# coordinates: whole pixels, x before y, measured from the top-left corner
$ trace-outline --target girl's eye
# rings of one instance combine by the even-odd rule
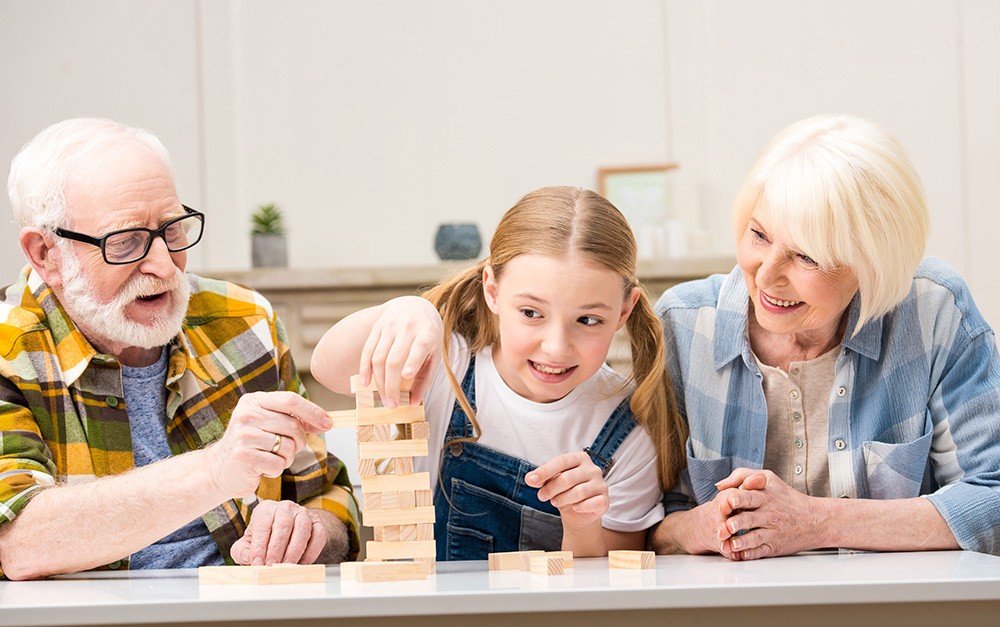
[[[594,316],[583,316],[578,318],[578,322],[588,327],[601,325],[605,322],[603,320]]]
[[[528,308],[523,308],[519,311],[527,318],[532,319],[536,319],[541,317],[541,313],[536,310]]]

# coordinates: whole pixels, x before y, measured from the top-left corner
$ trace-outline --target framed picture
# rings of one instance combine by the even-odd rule
[[[675,163],[627,167],[607,167],[598,169],[598,193],[605,197],[623,213],[634,229],[663,224],[668,216],[668,205],[671,195],[669,173],[679,166]]]

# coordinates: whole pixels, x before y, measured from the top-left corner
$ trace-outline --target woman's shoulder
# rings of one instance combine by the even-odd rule
[[[729,295],[742,291],[745,295],[745,286],[740,270],[737,266],[729,274],[715,274],[704,278],[684,282],[668,288],[660,297],[656,303],[655,308],[657,315],[662,316],[672,310],[696,310],[708,307],[715,308],[724,307]],[[739,294],[735,294],[737,300],[741,302],[745,301],[745,296],[741,299]]]
[[[916,309],[923,312],[922,317],[926,318],[931,311],[936,319],[945,316],[959,319],[962,326],[972,335],[991,330],[975,303],[968,285],[960,273],[944,260],[933,257],[926,257],[919,265],[914,275],[914,285],[906,300],[912,300]]]

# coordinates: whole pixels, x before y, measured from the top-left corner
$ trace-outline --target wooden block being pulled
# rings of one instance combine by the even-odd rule
[[[357,416],[357,424],[361,425],[418,423],[425,422],[424,410],[423,406],[404,406],[395,408],[358,408],[356,412]]]
[[[531,555],[529,559],[530,567],[530,572],[534,575],[550,576],[561,575],[565,573],[563,558],[558,556],[545,553],[535,555]]]
[[[617,550],[608,551],[608,558],[609,568],[632,569],[646,570],[647,569],[655,569],[655,553],[651,551]]]
[[[426,579],[431,572],[426,562],[410,562],[401,561],[397,562],[346,562],[339,565],[342,579],[361,583],[397,581]]]
[[[325,564],[300,565],[296,564],[275,564],[268,566],[261,565],[253,566],[203,566],[199,568],[199,584],[249,584],[258,585],[281,584],[316,583],[325,582],[326,576]]]
[[[544,554],[544,551],[536,550],[532,551],[497,552],[488,554],[488,566],[489,570],[526,570],[530,569],[530,563],[528,559],[531,555]],[[527,564],[527,568],[522,568],[522,563]]]
[[[362,391],[377,391],[377,387],[373,378],[368,386],[361,386],[361,375],[354,375],[350,377],[351,392],[357,394]],[[413,380],[411,379],[402,379],[400,385],[401,390],[409,391],[411,388]]]

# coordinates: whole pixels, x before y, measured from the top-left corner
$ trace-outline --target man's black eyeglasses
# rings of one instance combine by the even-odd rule
[[[60,228],[55,229],[55,234],[61,237],[94,245],[100,247],[105,262],[112,265],[122,265],[140,261],[147,255],[151,247],[154,237],[162,237],[169,252],[178,252],[190,248],[199,242],[203,234],[204,214],[182,204],[185,215],[169,220],[158,229],[136,228],[117,230],[98,238]]]

